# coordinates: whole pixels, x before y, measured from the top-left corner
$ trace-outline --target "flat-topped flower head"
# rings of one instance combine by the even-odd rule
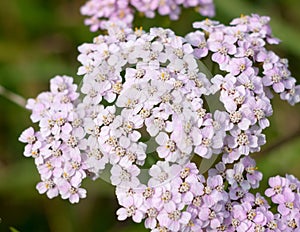
[[[151,156],[158,161],[168,161],[172,165],[183,165],[191,159],[194,153],[207,159],[221,151],[222,139],[226,134],[220,132],[224,127],[214,127],[211,113],[199,114],[199,109],[203,109],[203,97],[211,93],[208,89],[211,84],[204,73],[202,73],[193,54],[193,48],[184,38],[177,36],[170,29],[152,28],[148,34],[141,30],[137,33],[122,23],[113,23],[109,22],[104,25],[109,35],[101,35],[95,38],[93,43],[83,45],[79,47],[80,54],[78,59],[82,64],[77,73],[84,75],[81,91],[83,95],[82,107],[87,111],[94,112],[83,119],[87,136],[88,146],[91,148],[98,143],[97,147],[105,157],[109,157],[109,162],[112,166],[113,184],[118,185],[122,182],[116,173],[122,173],[126,176],[125,170],[132,165],[136,165],[141,169],[148,163]],[[148,176],[154,185],[155,179],[169,179],[161,176],[153,178],[153,174],[149,173]],[[132,147],[144,147],[139,154],[132,153]],[[89,171],[104,169],[95,167],[89,162]],[[89,72],[82,72],[85,68],[87,63]],[[125,154],[132,154],[131,159]],[[100,86],[106,86],[104,91]],[[217,124],[217,118],[213,122]],[[93,176],[99,176],[97,172]],[[142,183],[148,183],[145,179]],[[95,131],[99,132],[97,137]],[[117,60],[121,62],[113,62]],[[98,109],[95,113],[94,109]]]
[[[268,119],[273,113],[272,102],[273,92],[291,104],[300,102],[300,89],[289,70],[287,61],[268,49],[270,44],[278,44],[278,40],[273,37],[269,24],[270,18],[253,14],[235,19],[227,26],[209,19],[192,24],[197,30],[188,34],[185,38],[178,36],[170,29],[152,28],[146,33],[142,28],[130,29],[136,11],[140,11],[147,17],[154,17],[157,12],[162,15],[169,15],[171,19],[177,19],[182,7],[196,7],[200,14],[213,16],[213,4],[211,0],[102,0],[90,0],[81,8],[82,14],[89,16],[85,23],[94,31],[100,29],[108,32],[94,38],[93,42],[78,46],[79,53],[78,60],[81,64],[77,73],[83,78],[79,89],[69,76],[57,76],[50,80],[50,91],[41,93],[34,99],[29,99],[26,108],[32,111],[31,120],[38,124],[37,129],[27,128],[18,139],[25,144],[24,155],[34,159],[41,180],[36,186],[38,192],[52,198],[59,196],[75,204],[87,196],[87,191],[81,187],[83,180],[89,176],[93,179],[102,178],[116,187],[116,195],[121,208],[116,211],[119,220],[130,218],[137,223],[144,221],[146,228],[154,232],[177,231],[298,231],[300,224],[300,182],[292,175],[271,177],[265,194],[277,208],[271,207],[262,195],[252,192],[258,187],[262,177],[250,155],[258,151],[267,142],[263,130],[271,125]],[[199,168],[192,160],[201,162]],[[211,169],[217,159],[217,165]]]

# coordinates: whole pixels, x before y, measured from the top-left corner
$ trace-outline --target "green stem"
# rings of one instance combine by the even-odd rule
[[[295,139],[299,137],[300,135],[300,126],[299,128],[294,131],[294,132],[287,136],[279,140],[273,144],[270,145],[264,149],[260,152],[254,154],[254,157],[259,158],[264,157],[268,154],[269,154],[273,151],[280,148],[282,146],[289,142],[290,142]]]
[[[0,95],[1,95],[5,98],[22,107],[23,108],[25,108],[26,104],[26,100],[22,97],[19,95],[8,90],[4,87],[1,84],[0,86]]]

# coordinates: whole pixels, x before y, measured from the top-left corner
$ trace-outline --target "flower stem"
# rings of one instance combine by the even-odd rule
[[[289,142],[290,142],[295,139],[299,137],[300,135],[300,128],[299,128],[294,131],[294,132],[287,136],[279,140],[273,144],[270,145],[261,151],[262,152],[255,153],[255,157],[258,158],[264,157],[268,154],[269,154],[273,151],[280,148],[282,146]]]
[[[25,108],[26,102],[26,100],[21,96],[6,89],[6,88],[1,85],[0,86],[0,95],[1,95],[5,98],[9,100],[22,107],[23,108]]]

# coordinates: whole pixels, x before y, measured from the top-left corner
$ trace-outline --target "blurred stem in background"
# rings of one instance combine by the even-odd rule
[[[8,90],[2,86],[0,84],[0,96],[7,98],[7,99],[16,104],[24,108],[25,108],[26,103],[26,99],[17,94],[12,92]]]

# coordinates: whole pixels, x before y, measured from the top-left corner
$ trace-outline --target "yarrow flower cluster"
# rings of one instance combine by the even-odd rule
[[[84,129],[81,125],[82,119],[75,109],[79,95],[76,91],[77,87],[73,82],[72,77],[62,76],[57,76],[51,80],[51,92],[43,92],[35,99],[29,99],[26,108],[32,110],[31,119],[34,122],[39,123],[39,131],[36,131],[31,127],[25,130],[18,139],[22,142],[27,143],[24,153],[25,157],[31,157],[35,159],[35,163],[41,177],[41,181],[36,187],[40,194],[45,193],[50,199],[59,195],[64,199],[69,199],[71,203],[78,203],[80,198],[86,197],[86,189],[80,188],[82,179],[86,178],[85,164],[83,162],[85,158],[82,152],[86,149],[87,143],[85,137]]]
[[[86,25],[90,26],[91,31],[96,31],[99,29],[105,29],[105,22],[110,21],[123,21],[131,28],[133,20],[136,12],[142,13],[145,17],[150,18],[155,17],[156,13],[163,15],[169,15],[171,20],[177,20],[181,12],[181,7],[188,8],[194,7],[201,15],[211,17],[215,15],[213,0],[144,0],[89,0],[85,5],[81,7],[81,13],[89,17],[85,21]]]
[[[266,198],[258,193],[252,193],[248,190],[257,188],[259,182],[262,178],[262,174],[256,170],[255,161],[248,156],[243,158],[233,166],[233,170],[225,166],[223,162],[217,164],[216,167],[209,170],[207,178],[200,174],[198,169],[194,163],[189,163],[184,166],[177,177],[173,179],[168,183],[162,186],[154,188],[145,186],[140,189],[117,187],[116,192],[121,208],[117,210],[118,219],[121,220],[131,217],[134,222],[139,223],[144,219],[144,225],[153,232],[164,231],[253,231],[298,231],[300,224],[299,191],[300,183],[294,176],[288,175],[284,178],[279,176],[271,177],[269,181],[270,187],[265,191],[266,196],[271,197],[273,204],[277,205],[278,213],[274,213]]]
[[[66,185],[73,193],[73,188],[78,188],[88,172],[95,179],[106,169],[110,168],[111,176],[111,183],[116,186],[124,186],[137,187],[144,181],[152,187],[161,184],[177,175],[180,170],[179,166],[188,162],[194,154],[207,159],[221,151],[225,134],[222,130],[214,125],[222,123],[214,120],[213,115],[204,109],[202,96],[211,94],[209,89],[211,85],[205,75],[199,71],[196,59],[194,58],[192,46],[169,30],[154,28],[148,33],[128,29],[108,23],[108,36],[97,36],[92,44],[84,44],[79,47],[80,54],[78,58],[82,65],[78,71],[78,75],[84,75],[82,85],[80,90],[83,96],[82,100],[78,100],[77,86],[73,84],[71,77],[56,77],[51,80],[50,92],[41,94],[35,99],[28,100],[27,108],[32,110],[32,122],[39,122],[40,131],[35,133],[32,128],[25,130],[19,139],[23,142],[28,142],[25,155],[37,152],[34,156],[44,185],[40,184],[36,187],[42,193],[49,190],[50,197],[57,196]],[[148,160],[157,158],[157,168],[161,169],[160,175],[149,168],[148,179],[144,175],[141,181],[138,177]],[[61,179],[67,180],[62,183]],[[56,195],[51,194],[54,190]]]
[[[291,76],[286,59],[282,59],[273,52],[266,49],[266,44],[276,44],[280,41],[272,36],[268,17],[261,17],[257,15],[243,16],[232,21],[230,26],[223,25],[218,22],[209,20],[194,23],[194,27],[200,30],[190,33],[186,37],[187,41],[193,45],[195,56],[200,59],[208,57],[218,65],[220,71],[215,73],[211,81],[215,92],[220,94],[219,100],[223,103],[226,112],[217,116],[222,119],[227,126],[226,130],[227,134],[224,140],[224,153],[222,157],[224,163],[230,163],[239,158],[241,154],[246,155],[260,150],[260,146],[265,143],[265,137],[261,132],[271,124],[267,118],[273,114],[272,106],[270,101],[273,96],[271,90],[280,95],[281,99],[286,100],[293,105],[299,101],[300,86],[295,86],[296,79]]]
[[[254,192],[262,179],[262,173],[257,170],[255,160],[250,157],[251,153],[258,152],[266,140],[263,130],[271,125],[268,118],[273,112],[271,101],[274,93],[293,105],[300,101],[300,88],[288,69],[288,62],[266,48],[267,44],[278,44],[279,40],[272,36],[268,17],[253,15],[236,18],[227,26],[208,19],[194,24],[195,31],[182,38],[169,29],[151,28],[149,32],[128,27],[127,22],[103,21],[100,28],[107,30],[107,35],[100,35],[94,38],[93,43],[86,43],[80,46],[78,59],[81,64],[77,74],[83,76],[80,88],[73,82],[73,77],[57,76],[50,81],[50,91],[41,93],[36,99],[29,99],[26,108],[32,111],[31,118],[34,123],[39,123],[39,129],[27,128],[18,139],[27,144],[23,155],[34,158],[41,180],[37,185],[38,193],[46,193],[49,198],[60,196],[74,204],[86,196],[86,190],[82,188],[82,181],[88,177],[96,179],[108,174],[111,184],[116,187],[116,195],[121,208],[116,212],[119,220],[130,218],[137,223],[144,222],[145,227],[153,232],[174,231],[298,231],[300,227],[300,182],[293,176],[269,178],[270,188],[265,191],[265,196]],[[110,7],[127,7],[129,3],[121,1],[89,1],[90,6],[94,12],[102,12],[97,18],[110,17]],[[150,17],[157,8],[138,8],[166,4],[166,2],[129,1],[133,6]],[[199,159],[212,165],[216,157],[220,161],[204,175],[195,164]],[[201,1],[173,1],[184,6],[196,6]],[[220,108],[214,101],[222,102]],[[94,8],[92,2],[100,2]],[[208,66],[216,67],[210,72]]]

